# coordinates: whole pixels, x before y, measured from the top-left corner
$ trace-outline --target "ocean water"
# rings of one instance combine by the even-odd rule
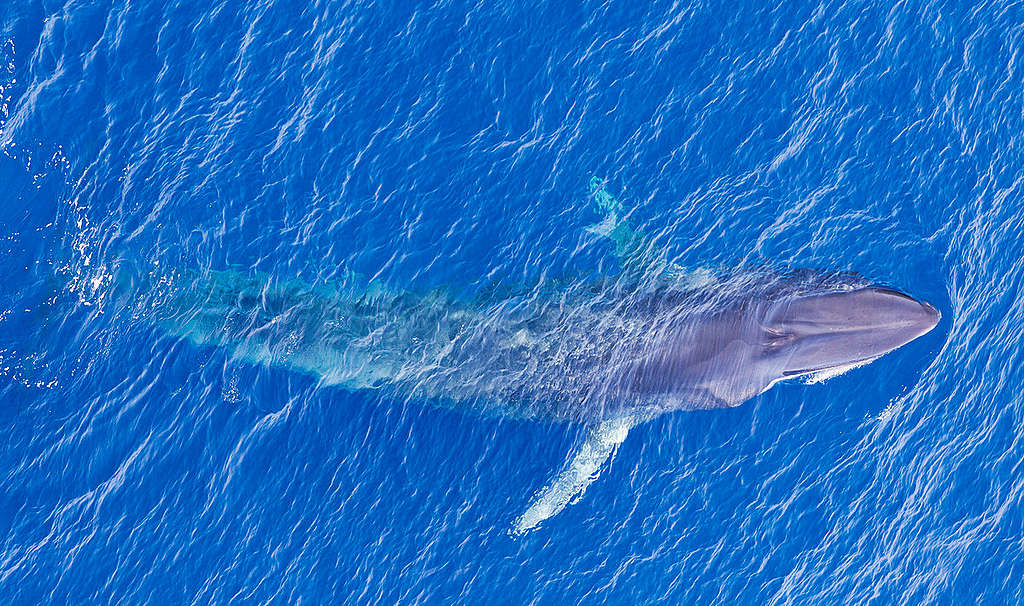
[[[0,601],[9,604],[70,603],[436,603],[1007,604],[1023,600],[1024,259],[1024,6],[1009,2],[742,2],[571,3],[349,2],[107,2],[8,0],[0,5],[0,491]],[[472,294],[497,287],[544,295],[550,286],[622,274],[610,244],[584,230],[599,219],[587,190],[591,178],[605,180],[659,255],[689,269],[817,268],[858,274],[937,305],[944,317],[935,331],[876,362],[817,385],[782,384],[736,409],[670,413],[634,428],[580,499],[521,537],[510,526],[585,438],[586,427],[463,413],[380,390],[349,390],[168,334],[139,316],[137,303],[153,296],[143,288],[114,297],[114,266],[128,262],[158,275],[240,269],[265,279],[319,285],[368,281],[421,293],[441,288]]]

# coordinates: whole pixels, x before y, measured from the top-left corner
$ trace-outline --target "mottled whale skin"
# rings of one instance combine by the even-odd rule
[[[642,294],[583,290],[551,301],[528,295],[489,301],[461,302],[438,292],[426,296],[350,294],[293,283],[277,285],[243,273],[224,271],[174,281],[154,309],[154,320],[169,332],[199,343],[227,348],[238,359],[290,368],[316,376],[325,384],[388,391],[397,395],[513,417],[592,423],[628,413],[648,417],[667,411],[738,406],[779,381],[870,361],[930,331],[940,319],[935,308],[892,290],[860,285],[815,292],[777,288],[758,293],[688,293],[670,290]]]
[[[783,279],[725,281],[690,290],[658,289],[652,292],[576,287],[548,297],[529,294],[464,301],[439,291],[422,296],[280,282],[240,272],[220,271],[161,276],[144,314],[168,332],[200,344],[226,348],[236,359],[293,369],[316,377],[325,385],[374,390],[449,407],[502,416],[585,423],[590,429],[577,453],[512,524],[512,534],[523,534],[560,511],[597,478],[601,467],[636,424],[670,411],[736,407],[783,380],[812,375],[833,375],[875,359],[931,331],[941,318],[936,308],[893,290],[857,283],[829,283],[812,287]]]
[[[458,297],[440,289],[426,294],[393,293],[375,284],[355,288],[350,280],[316,286],[237,271],[173,272],[147,275],[122,268],[114,282],[136,312],[170,333],[200,344],[225,348],[237,359],[296,370],[317,377],[322,384],[383,391],[393,396],[505,417],[586,423],[587,438],[565,468],[544,487],[512,525],[513,534],[524,533],[554,515],[585,490],[632,426],[670,411],[735,407],[785,380],[800,377],[828,377],[869,362],[930,332],[941,319],[938,310],[905,294],[857,280],[807,278],[807,274],[780,276],[763,270],[713,277],[645,256],[651,245],[622,219],[623,207],[597,179],[591,181],[590,195],[605,219],[587,230],[614,242],[624,275],[598,285],[565,283],[558,289],[542,286],[517,294]]]

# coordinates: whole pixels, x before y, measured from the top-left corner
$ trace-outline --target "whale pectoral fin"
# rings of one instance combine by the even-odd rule
[[[634,229],[627,219],[624,205],[608,191],[605,181],[595,176],[590,181],[588,186],[591,199],[598,213],[603,213],[604,217],[601,221],[586,227],[585,231],[610,240],[614,245],[614,254],[626,274],[634,281],[639,282],[654,276],[667,276],[673,268],[684,271],[681,267],[669,263],[662,254],[655,253],[652,241],[641,231]]]
[[[511,531],[512,535],[521,535],[533,529],[545,520],[557,514],[569,504],[576,501],[591,483],[599,477],[602,465],[612,456],[616,449],[625,439],[630,429],[638,423],[637,418],[630,416],[624,416],[603,421],[590,427],[584,442],[566,467],[535,495],[527,510],[513,522]]]
[[[633,229],[625,215],[624,205],[608,191],[605,181],[595,176],[589,182],[589,193],[597,212],[605,214],[602,220],[586,227],[585,231],[610,240],[615,246],[614,254],[629,279],[636,282],[649,282],[653,277],[674,288],[691,289],[701,289],[710,287],[717,283],[717,279],[711,270],[704,268],[690,269],[668,260],[663,252],[655,252],[654,244],[642,231]]]
[[[606,215],[604,219],[597,223],[592,224],[586,227],[584,231],[603,237],[612,238],[616,228],[620,223],[620,219],[616,213],[613,212]]]
[[[603,214],[604,218],[599,222],[586,227],[585,231],[611,240],[615,246],[615,255],[624,267],[635,264],[636,260],[647,247],[647,241],[643,234],[634,230],[629,224],[624,215],[624,207],[621,202],[612,195],[606,187],[605,181],[595,176],[591,180],[588,187],[590,196],[597,212]]]

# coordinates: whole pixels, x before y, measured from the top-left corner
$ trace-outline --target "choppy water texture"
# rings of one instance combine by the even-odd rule
[[[6,603],[223,603],[227,602],[382,603],[1011,603],[1022,599],[1022,395],[1022,140],[1024,8],[1012,3],[762,3],[548,4],[215,2],[9,2],[0,6],[0,484],[0,592]],[[634,428],[583,498],[523,537],[509,536],[509,525],[585,437],[584,426],[461,413],[384,392],[339,388],[284,368],[255,364],[162,331],[137,311],[154,293],[138,291],[134,306],[111,294],[111,267],[126,261],[161,273],[235,270],[318,286],[363,280],[424,293],[547,295],[562,287],[622,275],[610,245],[583,229],[596,220],[586,183],[604,177],[659,253],[678,265],[718,270],[814,268],[854,272],[936,304],[944,315],[936,331],[875,363],[817,385],[782,385],[736,409],[670,414]]]

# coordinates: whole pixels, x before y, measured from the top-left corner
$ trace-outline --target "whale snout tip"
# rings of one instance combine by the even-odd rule
[[[925,314],[923,325],[926,333],[935,328],[941,320],[941,312],[936,307],[929,303],[925,302],[920,302]]]
[[[875,293],[884,297],[891,297],[896,300],[894,305],[881,305],[879,310],[888,308],[886,313],[881,313],[882,317],[894,315],[912,328],[912,335],[908,335],[911,339],[916,338],[929,332],[937,326],[941,319],[941,312],[930,303],[916,299],[898,291],[876,287]]]

